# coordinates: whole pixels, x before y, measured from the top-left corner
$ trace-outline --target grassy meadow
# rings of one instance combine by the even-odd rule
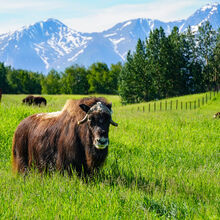
[[[2,102],[0,106],[0,219],[164,219],[168,218],[177,219],[220,219],[220,119],[213,119],[213,114],[220,111],[220,93],[203,106],[194,110],[180,110],[148,112],[137,111],[137,106],[142,107],[144,104],[121,106],[119,96],[106,96],[108,100],[113,102],[113,118],[120,126],[110,128],[110,137],[109,154],[101,172],[92,179],[86,181],[75,176],[71,178],[63,176],[56,172],[49,176],[41,175],[34,171],[25,177],[21,175],[13,176],[11,169],[11,149],[13,133],[22,119],[34,113],[58,111],[62,108],[66,100],[70,98],[79,98],[83,96],[59,95],[44,95],[49,104],[45,107],[24,106],[20,102],[26,95],[3,95]],[[180,97],[181,100],[193,100],[200,95]]]

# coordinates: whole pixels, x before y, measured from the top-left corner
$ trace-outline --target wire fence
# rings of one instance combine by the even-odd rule
[[[212,91],[207,93],[203,96],[193,100],[189,101],[173,100],[157,101],[148,103],[145,105],[141,107],[139,106],[137,107],[137,111],[150,112],[162,111],[175,110],[191,110],[199,108],[202,106],[203,106],[209,102],[207,101],[209,101],[216,96],[219,92],[217,89],[216,91]]]

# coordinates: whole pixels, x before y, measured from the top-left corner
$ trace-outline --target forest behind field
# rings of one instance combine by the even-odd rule
[[[197,32],[193,32],[190,27],[186,33],[180,33],[177,27],[174,27],[170,35],[166,36],[163,28],[157,29],[151,32],[149,37],[144,41],[138,40],[135,51],[128,51],[126,62],[122,63],[113,64],[109,67],[104,63],[97,62],[88,67],[80,66],[76,64],[67,68],[62,72],[51,69],[46,75],[25,70],[17,70],[0,63],[0,87],[3,93],[14,94],[92,94],[96,93],[103,94],[119,94],[123,104],[141,102],[189,94],[199,93],[218,89],[220,82],[220,31],[216,32],[208,22],[202,25]]]

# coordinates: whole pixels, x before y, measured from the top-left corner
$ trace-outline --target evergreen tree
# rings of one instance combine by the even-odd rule
[[[165,33],[162,27],[160,29],[156,29],[152,32],[150,34],[146,44],[147,57],[148,69],[153,80],[153,90],[151,91],[155,91],[155,93],[154,98],[158,99],[167,97],[169,96],[169,92],[173,85],[173,83],[170,76],[170,62],[172,58],[171,57],[170,51],[172,50],[170,43],[168,39],[165,35]]]
[[[210,71],[212,72],[210,74],[211,76],[210,80],[211,88],[216,90],[216,89],[220,88],[220,30],[219,28],[218,34],[216,47],[214,48],[213,55],[209,61],[208,63]]]
[[[196,41],[197,39],[197,58],[198,58],[200,62],[202,67],[202,71],[203,87],[206,91],[211,89],[211,82],[213,78],[213,74],[210,65],[208,65],[209,60],[212,58],[214,49],[216,45],[217,36],[215,31],[212,27],[209,22],[205,22],[202,26],[199,27],[197,36]]]
[[[119,80],[119,95],[121,96],[121,100],[122,104],[134,103],[138,101],[138,97],[136,93],[136,87],[138,82],[136,82],[135,77],[135,71],[133,71],[134,65],[133,57],[129,51],[127,55],[127,61],[124,65],[121,72],[120,71]]]
[[[187,68],[188,60],[187,54],[186,54],[184,49],[186,44],[184,36],[179,33],[179,31],[178,27],[174,27],[170,35],[168,36],[168,40],[171,48],[169,52],[169,59],[171,60],[168,60],[169,66],[168,73],[169,71],[169,77],[171,81],[171,88],[169,89],[168,96],[176,96],[180,95],[187,94],[188,70]]]
[[[146,60],[146,48],[143,42],[139,39],[137,43],[136,49],[133,55],[133,68],[135,79],[134,79],[136,83],[136,90],[135,92],[138,97],[136,98],[136,102],[146,101],[148,98],[147,89],[146,91],[147,84],[146,69],[147,71]]]
[[[121,71],[119,79],[119,93],[121,97],[124,104],[129,103],[135,103],[148,100],[149,96],[147,88],[149,87],[149,83],[146,70],[147,70],[146,61],[146,55],[145,46],[143,42],[139,39],[137,43],[136,49],[132,56],[129,50],[129,52],[127,56],[127,61]]]
[[[199,59],[198,59],[196,38],[195,34],[193,34],[190,25],[187,30],[187,32],[182,34],[184,39],[184,43],[183,47],[185,56],[187,60],[186,66],[187,76],[187,93],[196,93],[204,91],[202,69],[201,63]]]
[[[9,86],[7,80],[7,70],[4,65],[4,63],[0,63],[0,89],[2,89],[2,93],[6,93],[9,92],[10,88],[9,90]]]

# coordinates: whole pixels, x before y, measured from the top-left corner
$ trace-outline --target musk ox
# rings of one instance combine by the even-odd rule
[[[220,112],[218,112],[214,114],[213,118],[217,118],[215,119],[220,118]]]
[[[31,104],[41,106],[41,104],[42,104],[46,105],[47,103],[46,99],[45,98],[40,96],[36,97],[32,95],[30,95],[28,96],[22,100],[23,105],[24,104],[33,105]]]
[[[62,173],[66,170],[70,176],[75,169],[79,175],[84,174],[92,174],[102,165],[106,158],[108,153],[109,137],[108,139],[109,128],[110,124],[117,126],[117,123],[113,122],[112,117],[111,103],[107,102],[105,98],[100,97],[100,98],[93,97],[91,98],[85,98],[78,100],[68,100],[62,110],[58,112],[35,114],[24,119],[18,126],[14,134],[12,150],[12,160],[13,170],[16,172],[24,172],[33,167],[37,168],[39,172],[57,170],[61,171]]]

